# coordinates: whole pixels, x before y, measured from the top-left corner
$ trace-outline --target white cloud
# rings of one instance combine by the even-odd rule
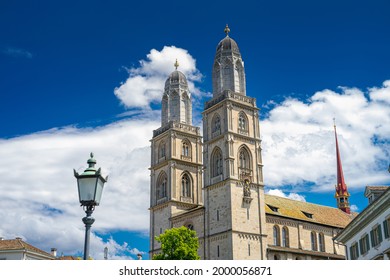
[[[18,57],[32,59],[33,57],[32,53],[24,49],[18,48],[9,47],[2,50],[2,51],[5,55],[15,57],[17,58]]]
[[[351,205],[350,208],[351,211],[354,212],[358,212],[359,210],[359,209],[357,205]]]
[[[340,92],[325,90],[317,92],[308,100],[287,99],[279,104],[274,104],[266,119],[261,120],[264,170],[264,178],[266,185],[275,187],[287,185],[293,185],[293,190],[298,191],[309,182],[315,185],[311,190],[316,191],[333,190],[336,178],[335,140],[333,126],[333,118],[336,119],[338,138],[345,178],[350,189],[362,188],[366,185],[384,184],[389,181],[387,170],[387,166],[390,159],[389,151],[390,135],[390,103],[390,81],[385,81],[381,88],[372,88],[365,92],[355,88],[340,87]]]
[[[291,193],[287,194],[282,191],[279,189],[271,189],[266,192],[267,194],[281,197],[304,202],[306,201],[304,196],[297,193]]]
[[[207,94],[203,92],[193,84],[200,81],[202,76],[196,67],[196,60],[189,54],[187,50],[173,46],[166,46],[160,51],[152,49],[148,55],[146,60],[141,60],[139,67],[129,69],[129,78],[121,85],[114,90],[114,93],[127,108],[150,108],[151,103],[159,103],[161,100],[165,82],[167,78],[175,69],[174,64],[177,58],[179,65],[178,70],[182,72],[186,75],[190,92],[194,97],[199,98]]]
[[[58,128],[6,140],[0,140],[0,207],[0,219],[2,223],[0,230],[0,236],[7,238],[23,237],[26,241],[48,251],[52,246],[67,254],[75,254],[83,248],[84,234],[84,226],[81,219],[85,214],[79,205],[76,180],[73,175],[73,167],[80,173],[87,167],[86,161],[89,157],[89,152],[94,152],[98,167],[101,167],[104,175],[110,175],[104,191],[101,205],[97,207],[93,215],[96,220],[92,232],[107,232],[113,229],[143,232],[147,232],[149,224],[149,173],[150,155],[149,140],[152,136],[152,131],[160,126],[158,121],[142,118],[120,121],[103,127],[78,129],[74,127]],[[130,250],[127,244],[117,244],[113,239],[107,245],[96,234],[91,235],[91,255],[95,258],[103,258],[103,247],[108,246],[117,259]]]

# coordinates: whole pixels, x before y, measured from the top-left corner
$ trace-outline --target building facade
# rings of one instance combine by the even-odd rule
[[[369,199],[369,204],[344,230],[337,235],[336,239],[344,244],[347,249],[347,259],[354,260],[390,260],[390,187],[382,186],[366,186],[365,196]]]
[[[191,96],[185,75],[178,70],[178,62],[175,63],[176,70],[171,73],[166,82],[162,99],[162,118],[161,127],[154,131],[151,141],[150,232],[150,257],[159,251],[161,245],[154,238],[167,229],[184,225],[196,231],[199,239],[199,255],[203,259],[343,259],[345,254],[344,247],[334,243],[332,238],[349,223],[354,216],[343,209],[327,207],[284,199],[264,194],[263,168],[259,116],[259,109],[256,104],[256,99],[247,95],[244,63],[238,45],[229,35],[230,30],[226,25],[225,32],[226,36],[218,43],[214,60],[212,75],[213,98],[205,103],[203,115],[203,135],[200,134],[200,128],[192,125]],[[322,215],[322,212],[331,212],[332,216]],[[314,240],[314,233],[317,245],[312,247]]]
[[[51,253],[48,253],[40,249],[35,247],[24,241],[20,238],[11,239],[7,240],[3,239],[0,239],[0,260],[56,260],[56,250],[53,248]]]

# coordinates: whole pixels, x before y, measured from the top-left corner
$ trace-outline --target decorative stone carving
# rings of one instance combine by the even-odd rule
[[[254,199],[252,198],[251,198],[250,181],[247,177],[246,180],[245,178],[242,184],[243,186],[243,199],[245,203],[249,203]]]

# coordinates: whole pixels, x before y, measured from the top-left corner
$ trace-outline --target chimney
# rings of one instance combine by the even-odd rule
[[[55,257],[57,257],[57,249],[55,248],[51,248],[51,254]]]

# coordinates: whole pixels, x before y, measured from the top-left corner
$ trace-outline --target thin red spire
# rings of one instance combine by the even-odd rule
[[[344,177],[343,172],[341,159],[338,145],[338,141],[336,129],[336,126],[334,125],[335,136],[336,144],[336,148],[337,168],[337,183],[336,192],[340,195],[347,193],[347,188]]]
[[[336,125],[334,124],[335,137],[336,145],[336,149],[337,171],[337,179],[336,192],[335,196],[337,200],[338,208],[349,214],[350,213],[350,209],[349,205],[348,198],[350,195],[348,192],[347,186],[345,182],[342,166],[341,158],[338,143],[337,133],[336,129]]]

